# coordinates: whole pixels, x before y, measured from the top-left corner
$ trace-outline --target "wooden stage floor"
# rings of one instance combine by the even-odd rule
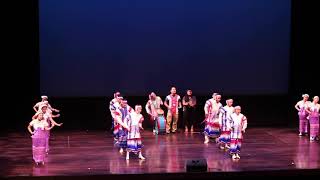
[[[35,166],[32,160],[31,139],[27,132],[17,133],[10,133],[0,137],[0,173],[1,177],[11,178],[16,177],[51,176],[85,176],[119,174],[143,174],[156,173],[160,174],[173,173],[186,173],[185,164],[186,160],[199,159],[206,159],[208,166],[208,172],[253,172],[258,171],[263,172],[285,170],[300,170],[305,169],[320,170],[320,142],[310,142],[308,137],[299,137],[295,129],[267,128],[249,128],[244,139],[241,155],[241,160],[233,162],[227,152],[219,149],[215,143],[203,144],[204,139],[202,134],[196,132],[192,134],[179,133],[167,135],[161,135],[155,136],[148,130],[143,132],[143,142],[144,146],[143,153],[147,160],[139,160],[136,156],[132,155],[129,161],[125,161],[125,155],[120,155],[117,148],[113,147],[113,139],[110,133],[99,131],[81,131],[59,132],[53,130],[50,142],[50,151],[44,166]]]

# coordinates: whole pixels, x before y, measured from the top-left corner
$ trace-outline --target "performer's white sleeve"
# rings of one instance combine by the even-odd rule
[[[149,114],[151,114],[150,105],[149,101],[148,101],[145,107],[146,112]]]
[[[208,111],[210,103],[209,101],[206,101],[204,108],[205,114],[206,114],[210,113]]]
[[[227,116],[228,120],[229,128],[233,128],[233,120],[231,114],[228,118]]]
[[[116,109],[115,105],[114,107],[114,102],[112,101],[110,101],[109,108],[110,112],[117,110]]]
[[[224,113],[221,111],[219,114],[219,125],[222,125],[223,117]]]
[[[244,115],[243,118],[243,126],[242,130],[245,130],[247,127],[247,119]]]

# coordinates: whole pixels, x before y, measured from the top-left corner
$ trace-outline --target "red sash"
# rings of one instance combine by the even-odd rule
[[[175,95],[175,96],[170,95],[171,99],[171,109],[170,109],[172,114],[176,114],[177,107],[178,103],[177,98],[179,96]]]

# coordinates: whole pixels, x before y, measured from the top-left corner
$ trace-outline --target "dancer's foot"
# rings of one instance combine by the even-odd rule
[[[208,144],[209,143],[209,139],[206,135],[205,138],[204,144]]]
[[[237,159],[237,158],[236,154],[233,154],[232,157],[233,160]]]
[[[240,159],[240,158],[239,154],[236,154],[236,158],[239,159]]]
[[[129,152],[127,150],[126,159],[127,160],[129,160]]]
[[[144,160],[146,160],[144,159],[146,158],[141,155],[139,155],[139,159]]]

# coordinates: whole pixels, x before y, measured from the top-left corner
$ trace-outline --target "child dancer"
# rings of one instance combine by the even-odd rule
[[[220,125],[221,133],[219,139],[220,149],[226,149],[230,148],[230,116],[233,112],[234,113],[233,100],[231,99],[226,100],[226,102],[227,105],[222,108],[222,113],[220,113]]]
[[[143,116],[140,114],[142,109],[142,106],[140,105],[136,105],[135,107],[135,111],[131,113],[127,116],[125,121],[128,127],[127,145],[127,149],[126,160],[129,160],[129,156],[130,152],[132,152],[136,154],[138,154],[139,158],[140,159],[144,160],[145,159],[142,155],[141,148],[142,150],[142,143],[141,138],[140,129],[143,129],[142,124],[143,120],[144,120]]]
[[[230,115],[231,129],[231,141],[230,154],[232,155],[232,159],[240,159],[239,153],[240,155],[241,146],[243,138],[243,134],[245,131],[247,127],[247,119],[241,112],[241,107],[239,106],[234,107],[235,111],[236,112]]]

